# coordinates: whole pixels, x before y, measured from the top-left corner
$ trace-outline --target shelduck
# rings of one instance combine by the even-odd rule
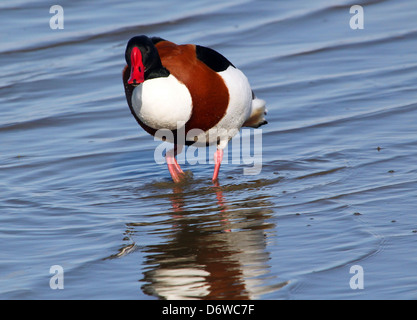
[[[215,166],[212,180],[217,181],[220,167],[223,157],[223,150],[234,135],[243,127],[252,127],[256,128],[267,123],[265,119],[266,112],[265,101],[256,97],[251,88],[247,77],[226,58],[215,50],[203,46],[191,44],[178,45],[170,41],[157,37],[148,37],[144,35],[132,37],[128,42],[125,53],[126,65],[123,71],[123,80],[126,98],[130,109],[136,120],[143,129],[151,135],[155,135],[158,130],[164,129],[172,132],[174,148],[166,153],[166,159],[169,171],[174,182],[179,182],[184,178],[184,174],[175,157],[181,152],[184,144],[205,147],[212,144],[217,144],[217,149],[214,155]],[[178,139],[179,132],[185,135],[186,139]],[[177,129],[180,123],[181,130]]]

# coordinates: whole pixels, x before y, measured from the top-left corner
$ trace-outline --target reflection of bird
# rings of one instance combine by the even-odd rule
[[[127,45],[125,55],[127,64],[123,72],[123,79],[127,101],[133,115],[144,130],[153,135],[160,129],[172,131],[172,137],[164,135],[166,140],[174,143],[175,148],[167,153],[167,165],[174,182],[179,182],[184,177],[184,173],[175,159],[176,154],[181,152],[183,145],[206,146],[217,142],[217,149],[214,157],[215,165],[213,181],[217,180],[224,149],[229,141],[238,131],[242,126],[257,127],[267,123],[264,117],[266,113],[264,101],[255,97],[246,76],[221,54],[212,49],[197,45],[177,45],[169,41],[157,37],[149,38],[143,35],[131,38]]]
[[[269,265],[270,255],[267,248],[267,230],[275,228],[273,224],[266,221],[271,214],[272,210],[268,208],[269,204],[261,202],[249,203],[251,207],[240,206],[229,206],[220,188],[212,189],[217,201],[212,201],[221,207],[219,211],[213,207],[214,214],[210,214],[207,210],[198,214],[200,209],[193,211],[187,204],[187,190],[182,190],[179,185],[172,197],[172,219],[165,221],[173,225],[164,229],[160,223],[158,232],[164,233],[160,243],[154,243],[148,246],[143,250],[145,254],[145,269],[142,290],[147,294],[164,299],[226,299],[230,300],[247,299],[257,299],[270,292],[277,291],[288,282],[278,282]]]

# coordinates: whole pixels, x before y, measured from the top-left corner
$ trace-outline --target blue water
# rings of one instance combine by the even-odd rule
[[[417,57],[415,51],[417,36],[417,1],[325,1],[187,1],[61,2],[64,12],[64,29],[50,29],[50,2],[4,1],[0,5],[0,220],[0,299],[417,299]],[[228,162],[221,167],[219,187],[211,183],[213,164],[183,165],[190,178],[179,186],[172,183],[166,166],[155,163],[154,150],[161,144],[139,128],[126,105],[121,76],[126,42],[137,33],[163,37],[177,43],[195,43],[214,48],[226,56],[247,75],[257,96],[267,101],[269,125],[262,127],[262,171],[256,175],[243,175],[246,164]],[[349,8],[357,3],[364,7],[364,29],[351,30]],[[350,288],[350,268],[356,265],[363,267],[364,289]],[[51,269],[54,264],[63,267],[63,289],[50,289]]]

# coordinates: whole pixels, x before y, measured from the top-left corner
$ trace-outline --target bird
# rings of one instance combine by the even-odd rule
[[[174,144],[174,148],[166,152],[165,158],[172,180],[176,183],[183,181],[186,176],[175,157],[182,152],[184,145],[202,147],[217,144],[214,156],[214,168],[212,181],[217,183],[225,146],[242,127],[250,127],[257,128],[268,123],[264,118],[267,113],[265,101],[256,97],[245,74],[220,53],[208,47],[194,44],[177,44],[159,37],[149,37],[145,35],[139,35],[131,38],[127,43],[125,53],[126,64],[123,70],[123,81],[126,99],[131,112],[138,123],[147,133]],[[168,130],[172,134],[161,137],[157,134],[159,130]]]

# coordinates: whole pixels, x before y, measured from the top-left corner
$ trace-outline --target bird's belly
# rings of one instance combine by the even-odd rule
[[[162,129],[167,129],[172,130],[177,129],[178,123],[183,124],[189,120],[192,110],[192,101],[191,96],[186,86],[179,82],[172,74],[167,77],[147,80],[143,83],[135,88],[132,95],[132,106],[138,118],[146,125],[157,130]]]
[[[206,144],[212,144],[217,143],[220,148],[224,148],[230,139],[238,133],[243,124],[249,116],[251,111],[252,97],[252,91],[248,79],[239,69],[230,66],[224,71],[218,73],[223,79],[229,91],[229,101],[226,113],[220,121],[215,126],[204,133],[201,133],[196,140],[198,141],[194,146],[202,146]]]

